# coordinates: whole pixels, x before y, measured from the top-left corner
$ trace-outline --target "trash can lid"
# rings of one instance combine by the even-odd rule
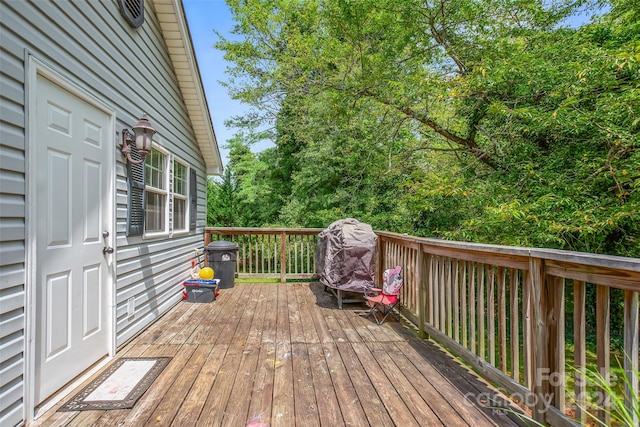
[[[230,251],[228,250],[234,251],[238,250],[238,246],[234,243],[222,240],[218,240],[220,241],[215,241],[208,244],[205,249],[207,250],[222,251]]]

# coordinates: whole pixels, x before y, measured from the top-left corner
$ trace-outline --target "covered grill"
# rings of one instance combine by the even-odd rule
[[[316,272],[321,283],[329,288],[341,291],[358,292],[362,293],[374,286],[376,257],[377,237],[373,231],[371,226],[352,218],[348,218],[336,221],[318,235],[318,247],[316,253]],[[341,307],[341,292],[338,297]]]

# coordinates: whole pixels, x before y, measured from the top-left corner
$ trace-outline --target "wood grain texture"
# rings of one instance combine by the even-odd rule
[[[129,410],[57,413],[53,407],[32,425],[82,426],[89,425],[245,426],[249,425],[326,426],[518,425],[505,413],[488,409],[477,402],[475,397],[485,395],[497,400],[505,398],[432,342],[420,339],[404,323],[393,317],[380,326],[365,315],[367,310],[365,304],[338,311],[336,302],[319,283],[269,284],[236,283],[233,288],[223,289],[215,302],[207,304],[180,303],[154,325],[121,349],[121,355],[172,356],[173,360],[135,407]]]

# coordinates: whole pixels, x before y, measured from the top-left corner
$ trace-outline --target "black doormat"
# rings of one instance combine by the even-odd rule
[[[57,410],[59,411],[110,410],[132,408],[137,401],[146,391],[167,365],[172,357],[143,357],[139,358],[119,358],[108,368],[66,403]]]

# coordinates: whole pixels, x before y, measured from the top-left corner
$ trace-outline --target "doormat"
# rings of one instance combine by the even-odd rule
[[[115,361],[112,365],[66,403],[57,410],[60,411],[109,410],[132,408],[137,401],[146,391],[166,366],[172,358],[168,357],[148,358],[122,358]]]

